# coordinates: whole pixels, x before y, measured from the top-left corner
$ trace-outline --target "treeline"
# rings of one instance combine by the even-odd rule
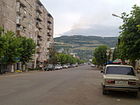
[[[53,64],[62,64],[60,65],[69,64],[76,64],[76,63],[80,64],[86,62],[83,60],[79,60],[81,59],[71,56],[73,55],[63,53],[59,53],[57,52],[53,49],[51,49],[50,52],[50,58],[48,63]]]
[[[32,61],[32,56],[35,52],[36,45],[34,41],[30,38],[28,38],[20,36],[16,36],[15,33],[14,33],[10,31],[5,32],[3,28],[0,27],[0,65],[8,65],[8,69],[10,72],[12,68],[11,66],[16,63],[19,62],[21,62],[23,66],[24,65],[30,61],[31,59]]]

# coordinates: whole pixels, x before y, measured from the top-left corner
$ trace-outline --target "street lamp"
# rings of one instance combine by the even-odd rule
[[[118,15],[114,14],[112,14],[112,16],[117,17],[122,19],[122,17]]]
[[[108,63],[110,51],[111,50],[107,49],[106,52],[107,59],[106,64]]]

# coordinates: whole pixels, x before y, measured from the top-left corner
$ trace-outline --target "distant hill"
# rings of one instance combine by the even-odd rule
[[[92,58],[93,52],[94,49],[100,45],[106,45],[110,47],[115,47],[118,38],[116,37],[107,37],[91,36],[85,36],[79,35],[76,35],[72,36],[63,36],[55,38],[54,37],[55,43],[55,47],[57,50],[58,51],[62,50],[60,51],[65,52],[71,52],[76,53],[76,55],[80,57],[82,59],[88,59]]]

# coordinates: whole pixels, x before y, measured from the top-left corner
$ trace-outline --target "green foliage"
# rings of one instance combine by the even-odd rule
[[[5,41],[1,36],[0,38],[0,59],[4,54]]]
[[[31,38],[21,37],[20,38],[21,41],[20,48],[22,48],[22,49],[20,53],[20,60],[24,65],[27,61],[28,63],[32,58],[32,56],[35,52],[36,45],[32,39]]]
[[[77,59],[72,56],[67,54],[60,53],[56,56],[58,57],[58,62],[62,64],[62,65],[65,64],[69,64],[67,63],[71,64],[75,64],[77,61]]]
[[[51,52],[51,55],[49,61],[50,64],[62,64],[60,65],[69,64],[74,64],[79,63],[79,64],[84,62],[84,61],[74,57],[68,54],[61,53],[57,53],[53,48],[50,52]]]
[[[54,65],[58,63],[58,58],[57,53],[54,48],[50,49],[49,52],[50,56],[49,54],[49,59],[48,63],[50,64],[54,64]]]
[[[2,62],[7,64],[7,63],[11,64],[9,63],[14,63],[18,61],[15,59],[20,57],[20,51],[23,49],[20,48],[21,40],[20,42],[19,38],[17,38],[13,32],[9,31],[7,32],[3,35],[2,34],[1,38],[4,42],[3,52],[3,56],[1,60],[2,60]]]
[[[106,52],[107,54],[107,49],[108,47],[104,45],[97,47],[94,52],[94,54],[93,63],[98,65],[101,66],[99,65],[103,66],[107,61],[107,57]]]
[[[92,62],[93,64],[97,65],[97,62],[95,57],[93,57]]]
[[[134,4],[133,9],[130,14],[122,13],[123,25],[120,27],[121,31],[119,38],[118,46],[117,47],[119,58],[125,59],[123,58],[133,60],[140,59],[140,28],[139,30],[140,22],[140,7],[135,5]]]
[[[4,30],[1,26],[0,29],[0,37],[4,31]]]
[[[27,62],[32,58],[32,54],[36,53],[35,52],[35,48],[36,46],[33,40],[29,38],[22,37],[18,37],[15,35],[16,34],[10,31],[4,33],[2,32],[1,31],[4,31],[2,30],[4,29],[0,28],[0,33],[1,33],[0,36],[0,59],[1,63],[6,64],[10,64],[15,63],[20,61],[25,64]]]

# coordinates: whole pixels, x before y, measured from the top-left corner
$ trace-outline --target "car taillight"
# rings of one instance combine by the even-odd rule
[[[128,84],[131,85],[136,85],[136,81],[129,81]]]
[[[115,84],[115,80],[106,80],[107,83],[111,84]]]

